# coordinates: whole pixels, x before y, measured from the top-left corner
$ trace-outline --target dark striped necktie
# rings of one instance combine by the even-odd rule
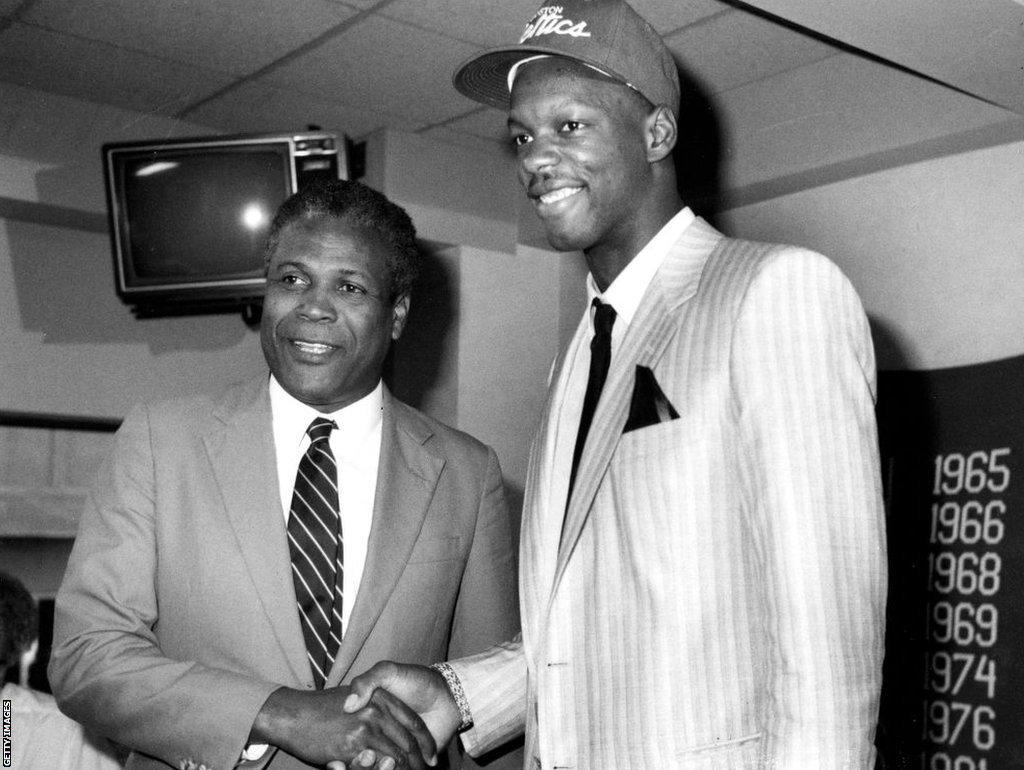
[[[322,688],[340,645],[343,577],[343,548],[337,484],[337,468],[328,438],[336,424],[330,420],[316,417],[307,430],[311,443],[299,463],[287,527],[292,566],[292,572],[300,619],[316,688]]]

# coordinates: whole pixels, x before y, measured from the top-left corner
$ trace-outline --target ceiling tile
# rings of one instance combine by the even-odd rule
[[[27,12],[25,20],[60,31],[110,43],[170,59],[236,74],[252,72],[354,15],[355,11],[347,6],[322,0],[291,0],[286,4],[271,0],[173,0],[132,0],[128,3],[121,0],[38,0]]]
[[[823,3],[818,0],[749,0],[768,12],[890,61],[1017,112],[1024,115],[1024,17],[1019,6],[1000,1],[964,3],[941,0],[861,0],[856,3]]]
[[[665,39],[667,44],[685,70],[704,83],[710,92],[717,93],[834,55],[840,50],[815,38],[749,12],[736,10],[715,17],[695,26],[681,30]]]
[[[475,135],[454,130],[449,127],[437,127],[419,133],[419,135],[449,144],[482,151],[489,153],[497,154],[506,152],[506,146],[498,142],[480,137]]]
[[[483,3],[478,0],[396,0],[379,11],[383,15],[487,47],[514,43],[535,12],[543,4],[537,0],[507,0],[501,3]],[[675,30],[732,7],[721,0],[634,0],[630,4],[662,34]]]
[[[38,89],[155,114],[168,115],[226,85],[230,76],[156,58],[103,43],[60,34],[24,24],[15,23],[0,33],[0,77],[9,82]]]
[[[307,92],[319,92],[346,104],[367,105],[395,116],[405,116],[412,122],[438,122],[471,109],[474,103],[457,93],[451,85],[451,75],[456,65],[480,49],[432,32],[426,31],[379,16],[369,16],[357,25],[313,50],[268,73],[267,77],[279,84],[296,86]],[[407,131],[408,126],[399,121],[392,126]]]
[[[731,10],[735,7],[720,0],[630,0],[630,5],[660,33],[664,35],[723,11]]]
[[[447,123],[444,126],[457,132],[475,136],[502,145],[508,145],[507,113],[503,110],[488,107],[484,107]]]
[[[309,124],[318,125],[324,130],[359,138],[395,119],[380,113],[333,102],[321,96],[308,94],[292,88],[275,86],[262,80],[246,83],[206,103],[188,114],[189,119],[233,132],[295,131],[306,129]]]
[[[398,0],[380,11],[383,15],[406,22],[462,40],[488,47],[514,43],[540,4],[537,0],[506,0],[500,3],[488,3],[477,0],[434,0],[428,3],[421,0]]]

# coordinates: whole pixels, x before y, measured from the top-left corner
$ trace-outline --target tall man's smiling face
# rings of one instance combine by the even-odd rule
[[[550,57],[526,64],[516,76],[511,95],[508,129],[517,154],[519,176],[543,224],[550,244],[560,250],[588,250],[596,245],[637,253],[647,236],[636,232],[650,184],[651,172],[645,133],[650,106],[640,95],[578,63],[561,57]]]
[[[387,265],[388,245],[378,232],[328,215],[296,220],[284,227],[268,262],[267,286],[261,326],[261,346],[272,373],[287,393],[322,412],[332,412],[354,402],[376,388],[391,341],[400,337],[408,314],[409,296],[392,297],[391,277]]]

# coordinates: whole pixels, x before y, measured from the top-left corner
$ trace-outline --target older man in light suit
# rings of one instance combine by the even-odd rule
[[[385,686],[419,711],[442,743],[459,729],[470,752],[482,751],[525,729],[528,768],[871,768],[881,675],[885,594],[884,532],[874,414],[874,358],[866,319],[853,289],[832,262],[806,249],[728,239],[682,206],[671,159],[677,134],[678,79],[673,59],[653,29],[622,0],[567,0],[540,8],[518,44],[483,53],[457,71],[455,85],[479,101],[509,108],[509,132],[517,151],[519,175],[554,248],[585,253],[591,305],[556,368],[529,465],[520,553],[521,637],[474,657],[426,668],[380,665],[356,680],[352,708],[375,686]]]
[[[382,658],[425,662],[484,649],[518,630],[512,529],[494,451],[399,402],[380,383],[387,347],[403,331],[418,260],[414,229],[404,211],[359,183],[338,182],[298,193],[282,206],[271,229],[261,342],[271,373],[212,396],[185,398],[133,410],[119,431],[114,455],[103,469],[84,513],[57,605],[51,681],[63,711],[133,750],[128,767],[228,768],[251,761],[279,768],[321,766],[333,756],[353,760],[363,748],[394,755],[402,766],[424,767],[422,753],[433,754],[429,733],[392,698],[354,716],[340,710],[346,689],[335,687]],[[321,611],[337,621],[325,638],[309,635]],[[304,541],[309,529],[324,533],[337,550],[321,563],[324,540]],[[331,511],[299,502],[335,495]],[[328,436],[305,432],[309,423],[326,425]]]

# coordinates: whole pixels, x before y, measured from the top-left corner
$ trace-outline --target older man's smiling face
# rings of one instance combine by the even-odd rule
[[[388,245],[375,230],[353,225],[343,219],[321,216],[293,222],[284,228],[268,263],[267,287],[261,326],[261,345],[272,374],[289,394],[324,413],[337,410],[368,394],[380,379],[390,342],[401,335],[409,307],[408,297],[391,298],[391,282],[386,259]]]

